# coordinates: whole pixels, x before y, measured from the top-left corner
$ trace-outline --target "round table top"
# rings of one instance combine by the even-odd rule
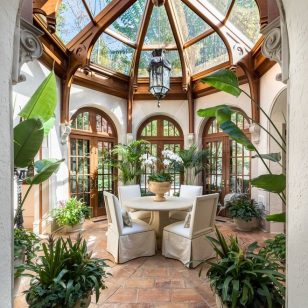
[[[191,208],[193,204],[193,199],[186,198],[180,197],[169,197],[171,196],[166,197],[166,201],[161,202],[157,202],[153,200],[154,196],[145,196],[147,197],[142,197],[134,198],[127,200],[123,200],[122,202],[125,207],[136,210],[153,211],[164,211],[183,210],[183,211]]]

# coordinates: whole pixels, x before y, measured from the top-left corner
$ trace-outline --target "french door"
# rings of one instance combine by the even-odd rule
[[[109,117],[101,112],[91,108],[79,110],[72,120],[72,132],[70,136],[69,153],[69,188],[70,196],[83,200],[87,205],[91,207],[93,216],[101,216],[106,214],[103,195],[103,191],[107,191],[112,193],[116,193],[116,184],[114,170],[105,158],[104,154],[112,149],[116,140],[114,126]]]
[[[218,192],[220,195],[220,201],[223,205],[223,202],[225,195],[232,192],[237,193],[246,193],[250,194],[251,158],[250,153],[247,149],[230,138],[220,130],[214,119],[213,122],[208,125],[206,133],[203,138],[203,147],[208,150],[208,156],[206,168],[204,174],[204,189],[205,193],[211,193]],[[244,125],[246,120],[241,115],[237,115],[243,118],[234,120],[250,139],[250,135],[246,127],[248,125]]]

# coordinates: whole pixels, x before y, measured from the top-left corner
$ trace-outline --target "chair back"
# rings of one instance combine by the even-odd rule
[[[203,187],[202,186],[188,185],[181,185],[180,190],[180,197],[189,198],[194,198],[198,196],[201,196],[203,191]]]
[[[110,218],[111,223],[109,227],[111,227],[113,231],[121,235],[124,227],[122,216],[121,208],[118,201],[118,198],[114,195],[108,192],[104,191],[104,196],[107,200],[106,204],[107,204],[109,212]]]
[[[204,232],[208,229],[214,227],[214,223],[216,215],[219,195],[220,194],[217,193],[196,197],[191,213],[190,230],[190,237],[194,237]]]
[[[108,199],[106,195],[104,194],[103,193],[104,203],[105,205],[107,218],[108,224],[112,224],[112,220],[111,218],[110,211],[108,203]]]
[[[126,186],[119,186],[118,189],[118,194],[121,206],[123,207],[123,200],[127,200],[139,197],[141,197],[141,193],[140,186],[138,185],[128,185]]]

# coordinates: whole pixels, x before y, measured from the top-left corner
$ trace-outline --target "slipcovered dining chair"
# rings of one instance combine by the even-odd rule
[[[119,186],[118,189],[118,194],[121,206],[123,209],[127,210],[121,201],[141,197],[140,185],[128,185],[126,186]],[[130,210],[129,212],[132,219],[139,219],[144,221],[148,223],[150,220],[151,216],[151,212],[149,211],[132,211]]]
[[[146,223],[140,220],[133,220],[130,227],[123,224],[122,211],[116,196],[108,192],[104,192],[105,204],[108,209],[107,212],[109,217],[107,235],[107,251],[113,255],[116,263],[123,263],[138,257],[149,256],[155,255],[156,243],[155,231]]]
[[[203,191],[203,187],[202,186],[186,185],[181,185],[180,190],[180,195],[178,196],[185,198],[189,198],[193,199],[198,196],[201,196]],[[184,221],[187,215],[187,211],[171,211],[169,214],[169,216],[170,220],[174,222],[179,221]]]
[[[165,257],[176,259],[181,261],[185,266],[194,268],[202,262],[200,260],[209,259],[215,255],[214,251],[210,243],[205,237],[208,235],[213,235],[214,231],[214,223],[216,215],[219,193],[196,197],[192,210],[188,215],[190,215],[190,221],[189,219],[171,224],[165,227],[163,232],[162,253]]]

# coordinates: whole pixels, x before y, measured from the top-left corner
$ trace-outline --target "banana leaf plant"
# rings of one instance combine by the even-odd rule
[[[247,150],[257,153],[253,158],[259,158],[264,165],[268,173],[260,176],[251,180],[251,185],[269,192],[278,194],[284,205],[286,205],[286,198],[285,194],[286,182],[286,174],[273,174],[266,161],[270,161],[275,162],[281,165],[281,154],[279,153],[261,154],[258,150],[252,143],[242,130],[238,128],[236,124],[231,121],[232,114],[239,111],[227,105],[220,105],[214,107],[203,109],[198,109],[197,114],[202,117],[209,118],[214,117],[222,130],[225,133],[232,139],[244,146]],[[202,79],[201,81],[221,91],[223,91],[236,97],[240,96],[242,93],[248,97],[258,108],[268,120],[270,124],[277,133],[276,137],[267,129],[258,123],[257,125],[268,134],[279,147],[283,153],[286,153],[286,143],[285,139],[280,132],[271,119],[257,102],[246,92],[239,87],[239,83],[236,74],[231,71],[226,69],[222,69]],[[285,222],[286,219],[285,212],[267,216],[267,221]]]
[[[42,144],[44,137],[47,136],[55,121],[55,116],[54,114],[57,103],[57,95],[56,80],[54,72],[52,71],[41,84],[20,112],[21,121],[14,129],[14,163],[15,171],[18,175],[21,169],[33,166],[36,173],[25,178],[24,183],[28,184],[29,186],[25,195],[19,203],[15,215],[14,222],[17,227],[22,228],[23,224],[23,219],[22,214],[23,210],[23,206],[30,191],[33,186],[40,184],[49,178],[54,173],[58,170],[60,165],[63,160],[54,160],[56,159],[34,161],[35,156],[37,155]]]

